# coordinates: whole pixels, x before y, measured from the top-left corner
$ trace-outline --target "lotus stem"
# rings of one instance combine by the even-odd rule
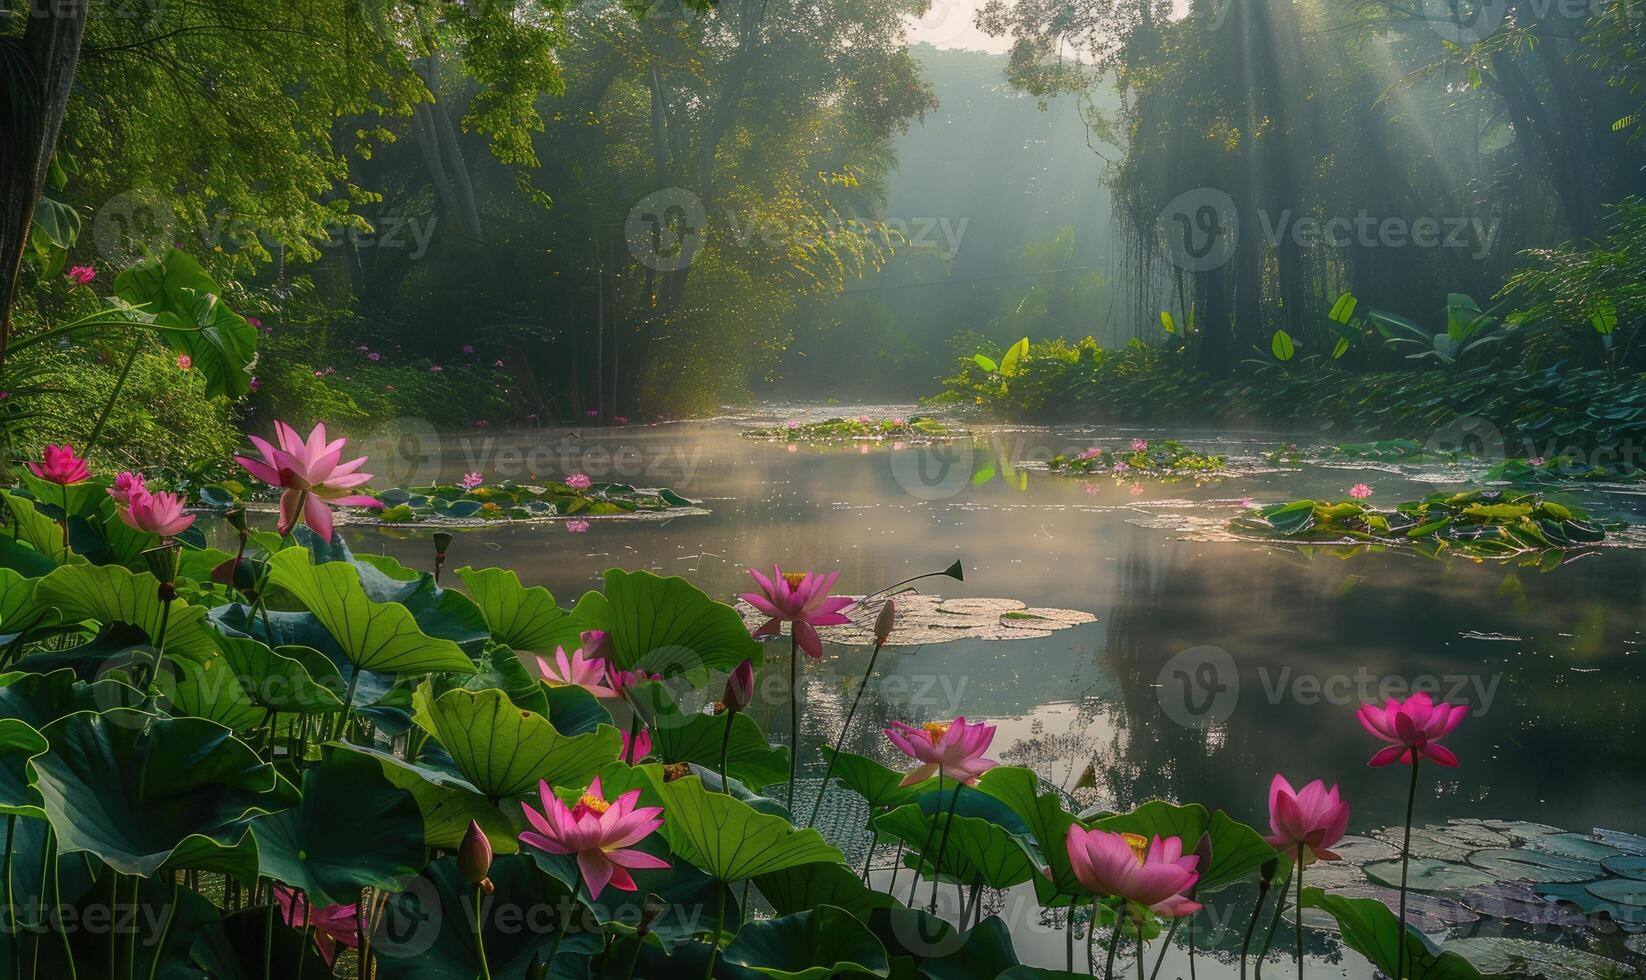
[[[1257,978],[1261,980],[1263,966],[1271,946],[1273,938],[1286,903],[1286,893],[1287,887],[1290,883],[1290,876],[1292,872],[1288,869],[1288,876],[1283,880],[1279,889],[1275,906],[1258,959],[1254,974]]]
[[[927,837],[919,852],[908,896],[905,902],[906,906],[913,908],[915,895],[917,891],[920,877],[919,870],[921,862],[929,862],[932,841],[937,825],[935,821],[928,828]],[[941,802],[943,784],[941,768],[937,775],[937,791],[939,798],[939,807]],[[933,872],[935,878],[935,865]]]
[[[726,721],[723,733],[719,761],[719,771],[721,779],[721,791],[730,796],[728,777],[728,767],[729,745],[733,729],[736,712],[728,710],[726,714]],[[631,738],[631,747],[635,740]]]
[[[1266,878],[1259,885],[1259,893],[1246,929],[1240,952],[1240,980],[1245,980],[1246,974],[1246,961],[1249,950],[1268,890]]]
[[[263,962],[264,980],[272,980],[272,952],[273,930],[275,900],[271,884],[268,897],[269,903],[265,911]],[[254,881],[254,893],[257,888]]]
[[[1174,918],[1166,934],[1165,939],[1154,966],[1149,975],[1150,980],[1157,978],[1166,955],[1170,948],[1172,938],[1182,922],[1182,918]]]
[[[138,333],[111,391],[91,431],[87,436],[84,452],[88,459],[110,416],[146,339],[142,334]]]
[[[1066,959],[1066,970],[1070,973],[1074,973],[1074,940],[1075,918],[1078,906],[1071,901],[1065,935]],[[965,928],[963,920],[960,928]]]
[[[800,750],[800,735],[798,702],[800,693],[797,680],[798,662],[798,640],[794,624],[791,622],[791,645],[789,671],[790,691],[791,755],[789,781],[787,796],[787,807],[792,817],[794,805],[794,796]]]
[[[130,935],[128,939],[128,965],[127,974],[128,980],[136,980],[136,957],[139,940],[139,929],[138,924],[141,920],[141,878],[137,876],[132,876],[132,889],[133,907],[131,920],[132,924]],[[160,950],[156,948],[156,960],[160,959]]]
[[[16,818],[16,814],[8,814],[6,828],[6,849],[4,857],[4,882],[6,890],[6,934],[10,942],[12,953],[12,976],[20,978],[20,948],[18,944],[18,935],[15,894],[12,881],[13,857],[12,849]]]
[[[155,980],[159,963],[162,959],[165,945],[175,918],[179,890],[175,874],[171,872],[171,894],[166,913],[155,947],[154,954],[149,973],[149,980]]]
[[[1401,858],[1401,875],[1399,892],[1398,933],[1396,968],[1399,980],[1406,975],[1407,920],[1406,922],[1408,871],[1410,851],[1410,841],[1418,782],[1418,772],[1419,756],[1416,750],[1411,750],[1411,773],[1406,811]]]
[[[343,706],[336,723],[331,728],[327,736],[328,741],[346,735],[348,725],[361,668],[355,666],[348,682]]]
[[[302,980],[304,974],[306,970],[307,955],[311,941],[311,932],[313,928],[312,915],[312,906],[306,891],[300,894],[303,902],[303,925],[298,956],[298,980]],[[298,898],[294,895],[294,903]]]
[[[876,843],[875,834],[872,827],[872,821],[876,815],[872,808],[870,812],[869,840],[863,870],[860,876],[861,880],[867,883],[871,870]]]
[[[1137,957],[1136,966],[1137,980],[1144,980],[1145,974],[1145,944],[1142,926],[1142,918],[1140,912],[1136,918],[1137,946]]]
[[[941,867],[941,861],[952,824],[963,784],[956,780],[954,792],[947,809],[933,867],[933,879],[929,913],[935,915],[937,906],[938,887]]]
[[[1296,877],[1296,960],[1298,979],[1302,980],[1303,970],[1304,930],[1302,897],[1303,893],[1304,846],[1301,842],[1298,847],[1298,859]]]
[[[641,724],[640,716],[630,702],[631,714],[628,742],[624,752],[624,762],[632,767],[635,762],[635,755]]]
[[[57,930],[63,941],[65,959],[68,965],[70,980],[77,980],[77,968],[67,930],[59,925]],[[60,856],[54,852],[51,856],[54,905],[60,904],[62,892],[60,870]],[[35,967],[37,972],[39,942],[35,946]],[[48,844],[52,839],[53,831],[48,826],[47,835]],[[47,912],[45,924],[49,927],[51,920],[51,913]],[[44,869],[43,867],[42,884],[44,879]]]
[[[718,952],[718,946],[724,926],[725,918],[725,908],[726,886],[722,884],[717,890],[717,904],[716,927],[714,932],[710,937],[710,951],[704,976],[704,980],[712,980]]]
[[[827,790],[828,783],[854,716],[859,706],[869,679],[872,675],[877,658],[884,644],[877,638],[863,676],[848,711],[838,737],[829,758],[813,809],[807,823],[807,827],[813,826]]]
[[[644,941],[644,937],[637,935],[635,939],[635,944],[633,949],[627,959],[624,976],[624,980],[633,980],[634,973],[637,963]]]
[[[1119,942],[1124,919],[1124,902],[1121,907],[1116,909],[1116,922],[1108,946],[1105,970],[1105,980],[1112,980],[1115,955]]]
[[[170,589],[170,583],[162,583],[160,589],[161,612],[155,641],[156,649],[154,656],[151,675],[147,678],[145,686],[148,690],[148,696],[151,702],[157,698],[159,681],[164,662],[166,637],[169,621],[171,598],[167,593]]]
[[[547,957],[545,961],[546,970],[545,975],[552,972],[552,963],[564,938],[576,909],[577,899],[583,884],[580,870],[574,880],[574,886],[570,896],[570,907],[565,918],[561,923]]]
[[[901,861],[904,848],[904,842],[899,840],[896,849],[892,871],[892,877],[887,889],[888,893],[895,893],[896,880],[901,868]],[[865,884],[869,883],[865,878]]]
[[[474,930],[476,949],[480,965],[480,974],[481,980],[492,980],[484,948],[483,935],[484,886],[477,886],[475,890],[475,899]]]

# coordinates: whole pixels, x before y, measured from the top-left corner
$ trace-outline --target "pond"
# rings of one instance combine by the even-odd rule
[[[1555,567],[1223,539],[1218,530],[1252,501],[1346,496],[1351,484],[1366,482],[1380,505],[1418,498],[1464,476],[1456,467],[1337,462],[1271,467],[1259,455],[1297,436],[1085,427],[972,427],[971,438],[926,447],[883,441],[819,447],[744,439],[746,427],[843,415],[912,415],[913,406],[768,406],[751,415],[653,426],[450,434],[416,477],[449,480],[480,470],[488,480],[576,472],[646,487],[668,486],[704,503],[711,513],[656,521],[592,520],[587,531],[569,534],[564,524],[506,525],[458,535],[449,567],[507,565],[569,605],[612,565],[686,577],[719,599],[749,590],[748,566],[842,572],[838,591],[859,594],[962,561],[964,583],[936,577],[918,584],[946,596],[993,597],[1090,612],[1096,621],[1026,638],[887,647],[845,748],[903,767],[881,730],[892,718],[916,722],[962,715],[999,725],[991,756],[1033,769],[1087,806],[1124,810],[1153,797],[1201,802],[1266,831],[1268,782],[1278,768],[1297,784],[1319,777],[1339,784],[1352,806],[1352,835],[1401,825],[1405,800],[1404,770],[1367,768],[1375,744],[1353,717],[1358,704],[1423,686],[1472,710],[1447,743],[1463,761],[1456,770],[1427,769],[1416,823],[1472,818],[1532,821],[1571,831],[1646,832],[1646,751],[1642,750],[1646,663],[1640,652],[1646,550],[1605,546]],[[1070,477],[1016,464],[1134,438],[1171,438],[1230,457],[1237,474],[1196,484]],[[822,663],[807,665],[802,738],[808,756],[837,737],[847,695],[864,668],[867,647],[830,645]],[[985,902],[1009,922],[1024,963],[1061,968],[1066,954],[1062,928],[1040,922],[1029,892]],[[1209,903],[1222,959],[1197,958],[1198,975],[1229,976],[1252,893],[1230,890]],[[426,531],[349,527],[343,533],[356,551],[387,553],[421,569],[432,563]],[[1310,976],[1370,976],[1370,966],[1315,932]],[[1584,506],[1612,517],[1640,519],[1646,498],[1623,489],[1588,489]],[[788,726],[781,702],[758,719],[777,738]],[[1182,943],[1172,949],[1162,976],[1189,975]],[[1524,935],[1485,919],[1459,934]],[[1593,949],[1555,929],[1536,938]],[[875,879],[884,886],[892,860],[883,853]],[[1290,954],[1292,939],[1283,925],[1274,945]],[[852,859],[863,843],[839,841]]]

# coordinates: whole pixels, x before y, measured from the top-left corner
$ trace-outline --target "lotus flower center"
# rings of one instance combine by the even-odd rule
[[[600,797],[593,794],[585,794],[580,798],[579,803],[590,811],[596,814],[603,814],[610,808],[611,804]]]
[[[808,576],[808,573],[783,573],[782,577],[792,589],[798,589]]]
[[[1144,864],[1149,847],[1149,841],[1142,836],[1130,833],[1122,833],[1123,838],[1132,851],[1139,864]]]
[[[922,726],[923,729],[934,743],[944,737],[948,732],[952,723],[936,722],[930,722]]]

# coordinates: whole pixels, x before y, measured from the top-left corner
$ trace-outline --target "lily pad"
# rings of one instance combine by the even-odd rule
[[[1503,880],[1550,883],[1589,881],[1601,877],[1604,872],[1597,862],[1521,848],[1500,848],[1477,851],[1469,856],[1469,863]]]
[[[1604,976],[1622,977],[1635,973],[1621,963],[1563,945],[1504,937],[1476,937],[1449,941],[1442,948],[1464,956],[1484,973],[1520,976],[1537,976],[1547,980],[1589,980]]]
[[[1592,894],[1605,901],[1623,905],[1646,907],[1646,881],[1627,878],[1611,878],[1589,883],[1585,887]]]
[[[1604,869],[1612,874],[1641,881],[1646,881],[1646,856],[1621,854],[1606,858],[1601,862]]]
[[[1585,835],[1570,833],[1563,833],[1538,837],[1528,842],[1527,846],[1533,849],[1568,858],[1597,863],[1606,858],[1622,853],[1622,849]]]
[[[1467,888],[1490,883],[1496,877],[1487,871],[1464,864],[1428,858],[1414,858],[1409,861],[1407,882],[1410,889],[1420,891],[1461,891]],[[1374,862],[1364,867],[1367,876],[1376,882],[1395,888],[1399,887],[1401,879],[1401,861],[1395,860]]]
[[[1465,890],[1460,897],[1462,903],[1482,915],[1536,925],[1550,925],[1569,930],[1584,928],[1586,919],[1557,903],[1546,901],[1526,884],[1519,882],[1500,881]]]

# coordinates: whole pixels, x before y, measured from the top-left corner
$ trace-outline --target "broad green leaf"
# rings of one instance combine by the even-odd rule
[[[33,785],[34,773],[31,760],[46,751],[48,746],[45,738],[24,720],[13,718],[0,718],[0,815],[45,818],[40,795]]]
[[[60,565],[38,583],[35,601],[57,607],[65,621],[92,620],[102,624],[125,623],[142,631],[153,643],[159,640],[165,603],[159,598],[159,581],[149,572],[133,572],[121,566]],[[205,624],[207,610],[201,606],[193,606],[174,598],[165,617],[164,639],[166,656],[202,660],[216,652],[216,646]]]
[[[1168,311],[1162,310],[1160,314],[1160,320],[1163,330],[1168,334],[1177,334],[1177,327],[1173,315]]]
[[[959,949],[951,942],[943,942],[932,947],[934,952],[942,951],[944,955],[926,959],[921,964],[921,973],[932,980],[993,980],[1020,964],[1008,928],[998,916],[991,916],[959,937]]]
[[[275,771],[223,726],[198,718],[167,718],[121,707],[99,714],[80,712],[64,716],[41,730],[51,749],[34,760],[42,803],[65,852],[89,852],[124,874],[151,876],[162,868],[239,868],[248,820],[260,810],[277,806]]]
[[[863,798],[872,810],[880,810],[911,802],[921,786],[904,787],[900,785],[904,774],[892,770],[869,758],[847,752],[836,753],[832,747],[824,746],[821,750],[826,760],[834,762],[832,776],[839,779],[845,786]]]
[[[1295,350],[1294,342],[1288,333],[1283,330],[1276,330],[1271,339],[1271,350],[1275,358],[1283,362],[1288,361],[1293,357]]]
[[[1146,803],[1129,813],[1116,815],[1095,821],[1096,829],[1134,833],[1147,838],[1177,836],[1182,840],[1185,853],[1192,852],[1204,832],[1211,834],[1212,858],[1209,868],[1203,869],[1196,886],[1197,894],[1208,894],[1219,890],[1253,872],[1276,855],[1276,851],[1252,828],[1233,820],[1220,810],[1210,814],[1201,804],[1177,805],[1158,800]]]
[[[1023,359],[1029,354],[1029,339],[1025,337],[1012,345],[1001,358],[999,366],[999,373],[1003,376],[1009,377],[1015,375],[1020,367]]]
[[[665,763],[693,763],[718,772],[727,725],[732,725],[726,758],[728,776],[754,787],[762,787],[786,779],[789,765],[788,747],[770,745],[756,721],[745,712],[717,715],[681,713],[661,683],[634,685],[629,692],[651,732],[654,754]]]
[[[761,813],[730,795],[708,792],[695,775],[664,783],[658,788],[665,810],[664,833],[674,851],[722,882],[734,882],[804,864],[822,862],[841,863],[840,851],[825,842],[818,832],[809,828],[798,830],[783,818]]]
[[[467,566],[456,570],[456,575],[464,582],[472,599],[482,612],[495,640],[518,650],[551,651],[557,634],[556,621],[566,616],[566,612],[557,606],[551,592],[539,586],[523,587],[515,571],[501,568],[475,569]]]
[[[956,815],[926,813],[918,805],[908,804],[876,817],[872,822],[874,829],[898,838],[908,845],[907,861],[929,879],[935,866],[939,877],[969,885],[983,884],[996,889],[1004,889],[1030,880],[1038,875],[1040,867],[1035,854],[1024,841],[1001,827],[979,818]],[[932,841],[930,854],[920,853]]]
[[[48,611],[35,603],[35,595],[38,579],[25,576],[13,569],[0,567],[0,634],[15,634],[41,620]]]
[[[1406,962],[1404,971],[1398,969],[1401,927],[1394,913],[1382,901],[1329,895],[1320,889],[1304,887],[1302,906],[1323,909],[1338,923],[1343,943],[1364,956],[1387,976],[1400,976],[1410,980],[1479,980],[1483,975],[1462,956],[1453,952],[1441,952],[1417,929],[1406,926]]]
[[[478,822],[492,841],[495,853],[513,853],[519,850],[515,826],[469,782],[445,770],[406,761],[386,751],[373,748],[338,745],[331,750],[354,752],[376,761],[386,779],[395,786],[412,794],[423,816],[425,842],[430,848],[455,849],[459,846],[471,820]]]
[[[872,932],[845,910],[828,904],[772,919],[755,920],[744,925],[722,954],[725,961],[761,975],[782,980],[823,980],[836,976],[890,976],[890,966],[886,951]]]
[[[235,731],[247,731],[267,723],[268,711],[256,705],[247,693],[228,660],[217,652],[198,661],[185,658],[166,659],[164,670],[171,676],[162,682],[169,714],[208,719]]]
[[[297,807],[253,820],[260,873],[306,893],[318,904],[353,903],[365,886],[397,892],[425,863],[424,820],[414,796],[388,780],[375,760],[336,746],[327,746],[320,762],[304,771],[301,802]]]
[[[562,736],[545,717],[513,705],[502,691],[450,690],[436,697],[426,680],[413,697],[413,721],[441,744],[459,770],[479,792],[494,802],[531,793],[543,779],[553,786],[584,786],[601,766],[618,758],[622,738],[616,729],[606,725],[589,734],[572,737]]]
[[[193,370],[199,370],[206,379],[206,397],[238,397],[250,391],[250,368],[256,357],[256,330],[243,318],[220,301],[221,288],[190,255],[175,248],[164,255],[143,259],[122,272],[115,281],[115,293],[130,304],[144,306],[154,317],[153,329],[175,352],[191,356]]]
[[[61,565],[67,562],[84,562],[83,558],[67,550],[61,525],[37,510],[33,500],[0,489],[0,495],[10,510],[12,519],[12,533],[5,536],[14,537],[51,566]],[[20,566],[20,570],[37,574],[40,570],[36,564],[33,568]]]
[[[622,670],[641,669],[666,676],[699,669],[730,671],[745,660],[759,660],[761,650],[734,608],[711,598],[684,579],[613,568],[605,573],[605,593],[588,593],[578,603],[571,615],[560,620],[561,635],[555,642],[570,649],[577,644],[579,631],[596,628],[610,632],[613,666]]]
[[[218,634],[215,638],[220,651],[252,702],[272,711],[316,713],[329,713],[342,710],[342,702],[336,692],[344,686],[335,666],[317,651],[304,647],[285,646],[275,649],[255,639]]]
[[[372,602],[367,598],[355,567],[342,561],[312,565],[307,549],[289,547],[270,559],[270,582],[294,595],[321,622],[353,665],[363,670],[398,673],[424,673],[438,671],[473,673],[476,666],[455,642],[423,634],[410,612],[401,604]]]
[[[778,915],[787,915],[824,905],[838,906],[850,912],[860,920],[867,921],[874,909],[900,907],[900,902],[892,896],[864,885],[857,872],[842,865],[829,863],[812,863],[783,869],[753,877],[755,886],[771,905]]]
[[[990,373],[996,373],[998,370],[998,364],[992,359],[980,353],[973,355],[973,360],[975,364],[983,370]]]
[[[976,788],[1004,803],[1026,824],[1051,872],[1050,879],[1036,875],[1034,882],[1041,903],[1047,905],[1065,905],[1088,894],[1076,877],[1068,857],[1067,838],[1070,829],[1081,824],[1074,814],[1065,809],[1057,794],[1049,791],[1041,794],[1039,779],[1031,770],[1019,767],[999,766],[986,771],[979,779]]]
[[[514,650],[500,643],[493,643],[488,645],[478,661],[478,671],[464,680],[462,687],[472,690],[498,689],[504,691],[515,705],[548,717],[551,703],[547,693],[550,689],[528,670]],[[558,690],[571,690],[589,694],[581,688],[574,686],[561,686]],[[555,725],[564,734],[577,734],[566,730],[562,725]],[[610,718],[608,713],[603,720],[609,722]]]

